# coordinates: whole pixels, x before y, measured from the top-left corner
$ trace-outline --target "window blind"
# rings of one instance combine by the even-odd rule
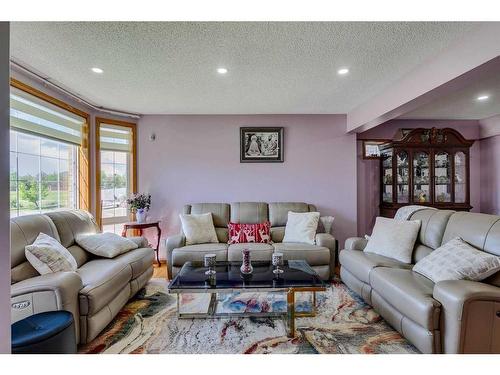
[[[14,129],[20,131],[47,137],[53,139],[78,145],[82,144],[82,135],[83,129],[86,119],[63,109],[16,88],[11,87],[10,100],[10,126]]]
[[[131,152],[132,150],[132,129],[122,126],[107,124],[100,124],[100,150],[114,151]]]

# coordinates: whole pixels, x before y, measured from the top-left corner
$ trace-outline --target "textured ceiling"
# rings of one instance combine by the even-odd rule
[[[478,120],[494,116],[500,114],[500,71],[495,71],[483,76],[464,88],[453,93],[445,96],[404,115],[400,118],[409,119],[457,119]],[[483,101],[477,101],[476,98],[482,95],[488,95],[490,99]]]
[[[145,114],[222,114],[345,113],[376,95],[383,89],[461,38],[479,25],[471,23],[367,23],[362,22],[298,23],[179,23],[172,22],[154,23],[131,22],[117,23],[83,23],[13,22],[11,32],[11,53],[15,60],[32,68],[95,104],[111,108]],[[337,69],[345,66],[351,68],[347,76],[337,76]],[[223,77],[216,73],[216,67],[228,67],[229,73]],[[105,74],[97,75],[89,70],[94,66],[102,68]]]

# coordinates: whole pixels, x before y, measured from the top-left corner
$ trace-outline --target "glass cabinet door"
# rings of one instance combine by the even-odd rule
[[[435,189],[435,202],[442,203],[451,202],[451,168],[450,157],[449,153],[445,152],[439,152],[435,154],[434,167]]]
[[[413,201],[416,203],[426,203],[430,202],[430,173],[429,154],[425,152],[421,151],[422,152],[415,152],[413,156]]]
[[[454,178],[455,198],[455,203],[466,203],[466,178],[467,180],[466,171],[466,156],[464,152],[457,152],[455,155],[454,160],[455,174]]]
[[[393,201],[393,187],[392,162],[393,160],[392,155],[392,151],[387,151],[382,154],[382,196],[383,202],[392,203]]]
[[[409,203],[409,159],[407,151],[402,151],[397,154],[396,166],[397,170],[397,203]]]

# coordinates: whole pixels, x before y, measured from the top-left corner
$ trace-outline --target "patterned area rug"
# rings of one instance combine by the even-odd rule
[[[340,282],[334,281],[326,292],[317,293],[317,302],[318,309],[316,317],[296,318],[297,338],[287,338],[284,320],[277,318],[177,319],[177,297],[166,293],[167,281],[154,278],[138,295],[125,306],[112,323],[93,342],[79,348],[79,353],[180,353],[184,354],[209,353],[244,353],[248,354],[285,353],[407,353],[419,353],[416,349],[397,332],[390,327],[375,311]],[[285,294],[272,293],[264,294],[243,293],[234,295],[219,295],[218,311],[280,311],[286,308]],[[183,312],[202,310],[207,308],[207,295],[185,295],[181,305]],[[297,297],[297,309],[307,311],[311,304],[311,295],[304,293]]]

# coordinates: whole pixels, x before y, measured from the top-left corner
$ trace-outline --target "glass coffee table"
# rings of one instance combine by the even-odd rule
[[[285,318],[289,337],[295,337],[295,317],[316,316],[316,292],[326,291],[326,285],[315,271],[303,260],[284,261],[283,273],[277,275],[272,272],[274,268],[270,262],[252,262],[253,273],[247,276],[240,273],[241,262],[217,262],[215,267],[216,275],[205,275],[208,268],[204,266],[202,262],[186,262],[179,272],[169,284],[168,289],[169,293],[177,295],[177,312],[178,318],[196,318],[249,317],[253,316],[262,317],[280,317]],[[286,311],[282,312],[275,311],[259,312],[227,312],[221,313],[217,312],[217,293],[230,293],[233,292],[245,293],[250,292],[265,293],[269,292],[286,293]],[[206,313],[181,313],[180,308],[180,294],[185,294],[199,293],[210,293],[209,305]],[[295,297],[296,292],[312,292],[312,303],[310,311],[296,312]]]

